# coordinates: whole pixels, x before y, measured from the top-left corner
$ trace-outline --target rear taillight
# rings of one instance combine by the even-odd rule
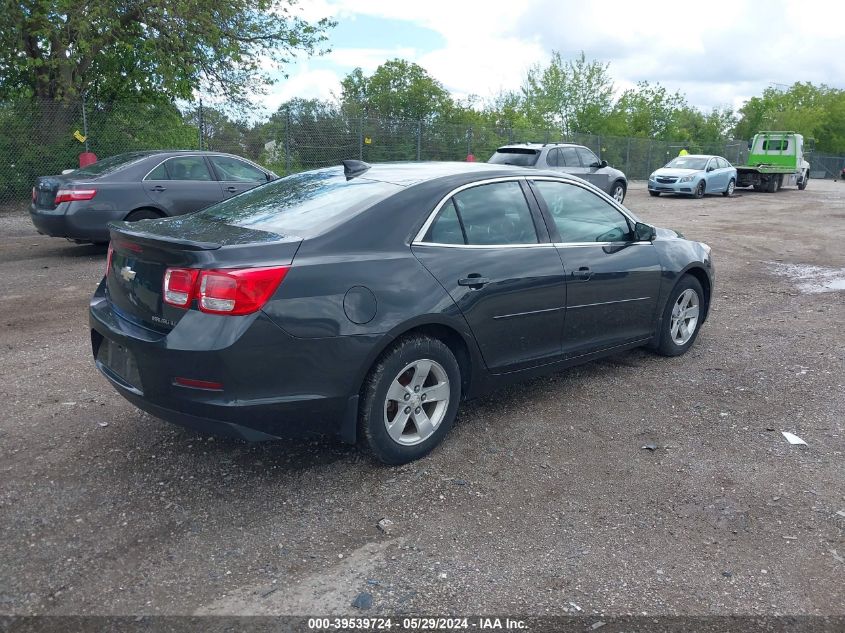
[[[228,315],[244,315],[253,313],[262,308],[287,274],[289,266],[245,269],[230,269],[202,271],[194,269],[171,268],[166,271],[164,279],[164,301],[169,304],[186,310],[196,298],[198,309],[206,313]]]
[[[35,203],[37,199],[37,192],[35,187],[33,187],[32,190],[32,202]]]
[[[74,201],[84,201],[93,199],[98,191],[94,189],[58,189],[55,200],[55,204]]]
[[[166,303],[179,307],[188,308],[193,298],[196,279],[199,271],[195,269],[169,269],[166,270],[164,278],[164,299]]]
[[[111,267],[112,260],[113,254],[113,247],[111,241],[108,246],[107,257],[105,276],[108,277]]]

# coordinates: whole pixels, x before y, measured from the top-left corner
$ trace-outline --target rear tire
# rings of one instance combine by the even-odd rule
[[[777,191],[777,181],[774,176],[770,176],[766,184],[765,191],[768,193],[773,193]]]
[[[124,221],[129,222],[133,222],[146,219],[155,219],[162,218],[163,214],[155,210],[146,208],[137,209],[129,213],[126,217]]]
[[[725,192],[723,192],[723,196],[728,197],[732,196],[734,192],[735,188],[735,180],[733,179],[732,178],[729,182]]]
[[[691,275],[687,274],[680,279],[670,294],[665,306],[655,349],[658,354],[669,357],[679,356],[685,353],[696,340],[704,315],[705,296],[700,282]]]
[[[461,396],[461,371],[454,354],[442,341],[428,336],[412,336],[398,341],[384,353],[372,368],[363,386],[359,417],[360,436],[376,459],[386,464],[395,465],[403,464],[423,457],[441,442],[452,426],[456,416]]]

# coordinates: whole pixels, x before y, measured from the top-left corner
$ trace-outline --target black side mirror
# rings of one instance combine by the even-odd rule
[[[712,172],[714,169],[714,167],[712,166],[708,166],[706,170],[708,172]]]
[[[266,181],[269,182],[273,180],[273,176],[271,173],[267,173],[265,174],[266,178]]]
[[[600,168],[603,168],[608,166],[608,164],[606,160],[602,160],[599,165]]]
[[[634,230],[636,241],[653,241],[657,235],[654,227],[641,222],[636,222]]]

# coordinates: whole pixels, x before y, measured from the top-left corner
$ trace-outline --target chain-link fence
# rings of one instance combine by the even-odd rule
[[[548,129],[521,130],[461,124],[390,120],[344,115],[331,108],[306,115],[282,110],[262,120],[238,120],[199,103],[180,108],[168,103],[44,103],[28,102],[0,103],[0,204],[18,205],[27,199],[36,176],[58,173],[79,166],[80,154],[89,151],[101,158],[128,151],[151,149],[203,149],[233,153],[252,159],[280,174],[339,164],[343,159],[359,159],[369,162],[394,161],[487,160],[500,145],[519,142],[572,142],[585,145],[632,180],[643,179],[686,147],[690,153],[719,154],[735,164],[743,163],[747,155],[747,142],[732,140],[715,143],[700,143],[576,134],[562,137],[559,131]],[[845,158],[812,154],[809,158],[815,173],[823,170],[826,178],[840,174]]]

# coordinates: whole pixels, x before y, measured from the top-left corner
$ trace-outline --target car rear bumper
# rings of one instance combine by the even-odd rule
[[[244,317],[226,317],[197,313],[197,318],[210,317],[199,327],[183,319],[168,333],[153,332],[129,321],[114,312],[101,284],[91,302],[89,319],[95,365],[121,395],[139,408],[161,419],[202,432],[242,438],[251,441],[310,435],[337,435],[354,442],[361,371],[377,337],[350,336],[315,339],[299,339],[289,335],[261,312]],[[103,344],[120,346],[131,359],[134,369],[130,378],[123,372],[110,368],[100,352]],[[174,383],[176,377],[220,383],[220,390],[189,388]]]
[[[45,209],[30,205],[29,211],[31,220],[37,231],[42,234],[54,237],[61,237],[82,242],[109,242],[108,222],[123,220],[125,214],[121,211],[106,209],[86,208],[74,202],[60,203],[55,209]]]

